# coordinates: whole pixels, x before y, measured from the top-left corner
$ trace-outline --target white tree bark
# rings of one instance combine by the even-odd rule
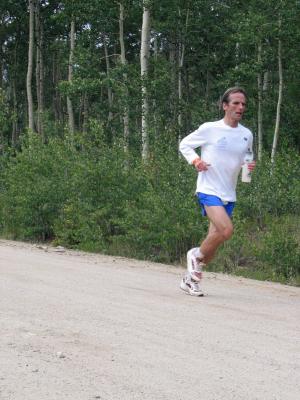
[[[148,124],[149,116],[149,105],[147,88],[146,81],[148,74],[149,61],[150,49],[150,11],[144,3],[143,10],[143,20],[142,24],[141,45],[140,59],[141,67],[142,93],[142,158],[145,162],[149,157],[149,128]]]
[[[258,132],[258,160],[261,160],[262,156],[262,150],[263,144],[262,139],[263,135],[262,124],[262,103],[263,99],[262,92],[263,90],[262,73],[263,72],[259,71],[257,76],[258,94],[258,107],[257,116],[258,122],[257,120]],[[258,48],[258,61],[259,65],[261,65],[262,57],[262,46],[261,41],[259,41]]]
[[[268,89],[269,81],[269,72],[267,71],[264,72],[263,81],[263,90],[264,94]]]
[[[29,34],[28,57],[28,64],[26,82],[27,97],[28,105],[28,125],[30,130],[34,132],[34,115],[33,108],[32,85],[33,63],[33,58],[34,36],[34,0],[29,0]]]
[[[16,77],[14,77],[13,80],[12,84],[13,102],[13,110],[14,114],[12,132],[12,145],[15,146],[16,146],[17,142],[18,129],[17,118],[17,100],[16,81]]]
[[[68,82],[71,83],[73,78],[73,60],[74,56],[75,40],[75,22],[73,18],[71,22],[70,39],[70,51],[69,55],[68,76]],[[72,135],[75,131],[75,127],[74,116],[72,100],[71,100],[70,96],[67,96],[67,108],[68,112],[69,128]]]
[[[108,124],[110,124],[113,118],[112,108],[113,106],[113,96],[112,89],[110,85],[108,85],[108,90],[107,88],[108,94],[108,103],[109,107],[108,120]],[[106,41],[106,37],[105,36],[103,40],[104,46],[105,55],[106,65],[106,73],[108,79],[110,76],[110,63],[108,49]]]
[[[35,23],[36,29],[36,81],[37,103],[37,130],[39,134],[43,136],[44,131],[43,126],[44,99],[44,74],[43,51],[42,53],[43,44],[44,32],[40,14],[40,6],[38,2],[36,4],[36,10],[35,17],[36,25]]]
[[[158,133],[158,127],[157,108],[156,97],[154,94],[153,103],[153,118],[154,122],[153,126],[155,135],[155,139],[157,137]],[[156,63],[158,59],[159,48],[158,50],[158,36],[156,35],[155,34],[153,43],[153,47],[154,59]],[[154,71],[154,81],[157,77],[157,75]]]
[[[283,79],[282,58],[282,42],[279,36],[278,42],[278,73],[279,77],[278,98],[277,104],[276,121],[273,142],[271,155],[271,159],[272,165],[275,161],[275,155],[277,150],[277,146],[279,134],[280,120],[280,114],[282,101],[283,83]],[[279,34],[280,36],[281,30],[281,18],[279,18]]]
[[[128,145],[129,137],[129,110],[127,101],[128,99],[128,88],[127,86],[128,82],[127,72],[123,72],[123,77],[125,97],[123,113],[123,128],[124,146],[124,150],[127,154],[129,150],[129,143]],[[119,38],[121,53],[121,64],[125,67],[127,63],[125,50],[124,35],[124,7],[123,3],[119,3],[120,7],[119,22]]]
[[[187,11],[184,36],[179,44],[179,51],[178,58],[179,56],[178,71],[178,100],[179,106],[178,121],[179,133],[178,140],[180,143],[181,139],[181,134],[183,127],[182,103],[183,95],[183,94],[182,71],[184,63],[185,47],[185,39],[187,31],[188,26],[189,14],[189,8]]]

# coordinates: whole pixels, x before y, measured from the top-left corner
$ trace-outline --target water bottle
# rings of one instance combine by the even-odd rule
[[[242,167],[242,182],[250,183],[251,181],[251,172],[248,168],[248,164],[252,162],[254,158],[253,153],[249,148],[248,151],[247,151],[244,159],[244,163]]]

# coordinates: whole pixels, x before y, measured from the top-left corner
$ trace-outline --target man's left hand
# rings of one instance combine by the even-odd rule
[[[247,164],[248,166],[248,168],[251,172],[252,171],[255,169],[256,165],[256,161],[253,161]]]

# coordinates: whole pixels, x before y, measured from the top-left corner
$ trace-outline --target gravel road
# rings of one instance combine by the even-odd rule
[[[189,297],[177,287],[184,269],[171,266],[115,257],[104,256],[0,240],[0,355],[0,400],[94,400],[220,400],[300,400],[300,289],[266,282],[261,282],[209,273],[204,276],[204,289],[207,294],[204,298]]]

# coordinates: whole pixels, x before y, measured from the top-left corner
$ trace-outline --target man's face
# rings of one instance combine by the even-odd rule
[[[241,120],[246,107],[246,99],[243,93],[231,93],[229,97],[229,102],[227,103],[223,103],[223,109],[225,112],[226,117],[230,119],[231,120],[238,122]]]

